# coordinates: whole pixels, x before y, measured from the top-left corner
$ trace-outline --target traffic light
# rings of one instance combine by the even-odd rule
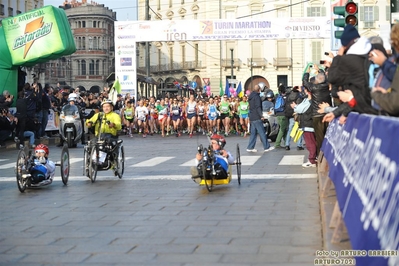
[[[357,27],[358,23],[357,12],[358,14],[358,7],[356,3],[355,3],[351,0],[350,0],[344,5],[346,6],[337,6],[333,8],[333,12],[335,15],[342,16],[339,18],[335,18],[334,21],[334,26],[337,27],[343,28],[347,25],[350,24],[356,27]],[[342,29],[334,31],[334,35],[336,39],[340,39],[342,35],[344,29],[340,30]]]

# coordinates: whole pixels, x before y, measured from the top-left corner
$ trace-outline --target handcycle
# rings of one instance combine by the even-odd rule
[[[97,175],[97,171],[104,171],[108,170],[112,168],[115,176],[118,176],[119,179],[123,178],[125,157],[124,153],[123,140],[108,138],[103,138],[101,132],[98,138],[95,138],[89,141],[84,147],[83,175],[88,176],[93,184],[96,179]]]
[[[237,179],[239,186],[241,183],[241,161],[239,144],[237,144],[236,149],[236,155],[234,164],[229,164],[228,166],[227,177],[220,177],[220,170],[215,168],[215,163],[217,159],[218,152],[212,149],[211,145],[208,146],[208,148],[204,148],[202,144],[198,146],[198,152],[202,155],[202,159],[200,162],[202,175],[201,179],[200,186],[205,186],[210,193],[215,185],[226,185],[230,183],[232,179],[232,166],[236,164],[237,174]]]
[[[18,154],[15,170],[16,178],[19,191],[22,193],[28,188],[33,187],[37,187],[49,185],[52,183],[52,179],[48,179],[43,181],[39,183],[36,183],[31,175],[31,170],[35,165],[34,161],[35,157],[33,149],[28,149],[30,148],[26,147],[20,150]],[[54,164],[57,166],[60,166],[61,174],[61,178],[64,185],[67,185],[68,180],[70,171],[70,160],[68,146],[64,145],[61,152],[61,161]]]

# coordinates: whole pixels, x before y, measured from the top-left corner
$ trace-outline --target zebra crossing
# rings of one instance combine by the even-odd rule
[[[147,160],[143,160],[139,157],[125,157],[125,167],[130,168],[160,167],[163,163],[174,164],[180,167],[190,167],[195,165],[195,160],[196,159],[192,158],[181,163],[181,159],[173,156],[157,156]],[[278,165],[282,166],[287,165],[302,165],[304,161],[304,155],[284,155],[280,161]],[[260,155],[252,155],[248,156],[241,156],[241,160],[242,166],[250,166],[256,164],[261,157]],[[15,167],[16,162],[11,159],[0,159],[0,170],[11,169]],[[79,167],[78,164],[83,168],[83,158],[70,158],[70,163],[72,167]]]

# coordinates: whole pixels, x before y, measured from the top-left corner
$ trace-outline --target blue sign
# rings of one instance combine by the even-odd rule
[[[338,201],[350,238],[353,250],[362,250],[367,252],[367,256],[356,257],[356,265],[399,265],[399,161],[399,120],[395,118],[350,113],[345,125],[340,125],[337,119],[330,123],[322,148],[329,165],[329,175],[335,186]]]

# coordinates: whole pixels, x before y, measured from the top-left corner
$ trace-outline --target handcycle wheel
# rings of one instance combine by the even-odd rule
[[[23,193],[28,185],[29,179],[28,177],[23,177],[23,175],[28,174],[27,167],[27,162],[28,158],[27,151],[23,149],[21,149],[18,154],[15,171],[18,188],[21,193]]]
[[[123,177],[124,169],[125,156],[124,153],[124,147],[120,145],[116,162],[116,171],[117,176],[121,179]]]
[[[63,185],[67,185],[68,180],[70,172],[70,160],[68,146],[65,144],[64,143],[61,153],[61,161],[60,165],[62,182],[65,184]]]
[[[89,160],[89,177],[93,183],[95,182],[97,174],[97,170],[99,161],[99,150],[97,146],[94,146],[91,151],[90,157]]]
[[[89,155],[90,155],[89,151],[88,146],[86,146],[85,145],[84,150],[83,159],[84,157],[83,164],[83,175],[87,177],[89,177],[90,158]]]
[[[236,158],[237,174],[238,183],[240,186],[241,182],[241,164],[240,151],[239,144],[237,144],[236,151]]]
[[[207,164],[203,162],[201,168],[202,166],[202,173],[205,185],[208,191],[211,192],[213,188],[214,178],[214,176],[210,173],[211,174],[207,175]],[[203,154],[208,154],[208,150],[206,149],[205,149]],[[210,177],[207,177],[208,176]]]

